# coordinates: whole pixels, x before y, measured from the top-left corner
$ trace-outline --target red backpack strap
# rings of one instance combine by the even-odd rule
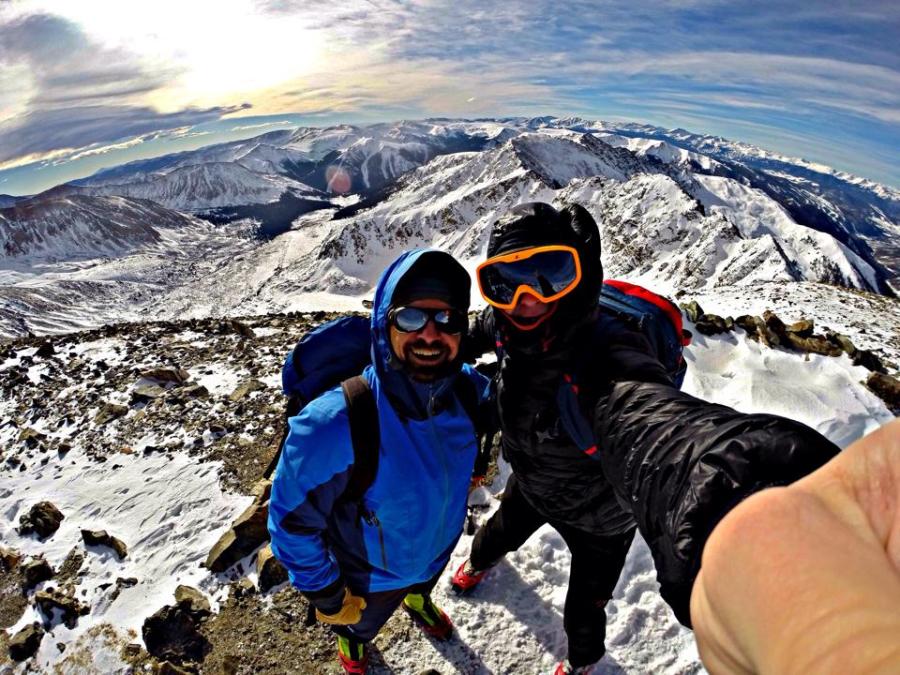
[[[682,338],[682,346],[688,346],[691,341],[691,333],[684,330],[681,311],[675,304],[666,298],[638,285],[619,280],[605,279],[604,284],[611,286],[628,295],[640,298],[656,306],[663,311],[675,327],[678,333]]]

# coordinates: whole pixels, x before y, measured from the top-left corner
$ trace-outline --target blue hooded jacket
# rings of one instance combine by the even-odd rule
[[[301,591],[316,592],[342,579],[355,594],[399,589],[431,579],[445,566],[462,531],[466,513],[467,491],[478,448],[473,424],[451,389],[455,376],[472,379],[482,400],[487,396],[487,379],[465,363],[459,373],[427,384],[413,381],[401,368],[390,347],[387,318],[395,286],[421,256],[442,252],[418,250],[404,253],[385,270],[377,284],[372,311],[372,362],[363,373],[376,398],[381,436],[377,475],[364,497],[365,508],[375,517],[364,520],[358,517],[357,504],[339,500],[347,485],[354,456],[345,401],[340,386],[325,392],[288,421],[291,427],[273,480],[268,523],[274,555],[286,566],[291,582]]]

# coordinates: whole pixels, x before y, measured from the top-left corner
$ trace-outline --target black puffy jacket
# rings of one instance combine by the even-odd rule
[[[503,452],[530,504],[547,518],[605,536],[637,526],[653,555],[663,596],[683,625],[690,626],[689,601],[705,541],[718,521],[742,499],[766,487],[788,484],[810,473],[840,451],[819,433],[793,420],[766,414],[747,414],[690,396],[674,387],[643,335],[622,321],[597,312],[540,349],[518,354],[501,346],[509,336],[503,322],[495,322],[492,308],[486,309],[472,327],[472,347],[476,352],[496,345],[501,353],[497,389]],[[578,381],[581,412],[590,420],[598,452],[588,457],[561,427],[559,401],[568,387],[566,374]]]
[[[742,499],[766,487],[787,484],[815,470],[838,452],[838,448],[812,429],[794,421],[771,415],[749,415],[693,397],[675,389],[644,336],[621,320],[601,314],[596,302],[602,281],[599,228],[589,213],[577,204],[558,210],[548,204],[528,203],[513,208],[493,224],[488,244],[488,256],[549,244],[568,244],[577,249],[584,276],[575,290],[559,299],[553,315],[530,331],[515,330],[501,312],[488,308],[475,323],[471,345],[481,353],[496,344],[501,357],[497,391],[503,450],[530,505],[549,519],[602,535],[618,533],[637,524],[654,557],[662,594],[683,624],[690,625],[689,598],[707,538],[718,521]],[[574,407],[579,408],[588,440],[595,443],[590,456],[562,426],[560,409],[572,410],[571,383],[578,387]]]

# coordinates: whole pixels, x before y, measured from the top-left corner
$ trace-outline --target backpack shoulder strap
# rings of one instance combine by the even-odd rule
[[[483,431],[482,415],[479,407],[478,394],[475,383],[468,377],[464,374],[459,374],[455,379],[453,383],[453,391],[456,397],[475,428],[476,434],[480,435]]]
[[[374,481],[377,472],[380,443],[380,431],[376,401],[373,393],[364,377],[360,375],[345,379],[341,384],[347,406],[354,457],[354,463],[348,484],[342,496],[345,501],[359,502]]]

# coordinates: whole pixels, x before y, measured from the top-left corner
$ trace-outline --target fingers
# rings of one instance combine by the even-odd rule
[[[765,490],[742,502],[717,526],[704,549],[702,567],[692,593],[691,612],[701,657],[711,673],[726,672],[798,673],[811,672],[877,672],[900,660],[900,574],[898,570],[898,494],[900,490],[900,424],[895,422],[857,442],[817,472],[787,488]]]

